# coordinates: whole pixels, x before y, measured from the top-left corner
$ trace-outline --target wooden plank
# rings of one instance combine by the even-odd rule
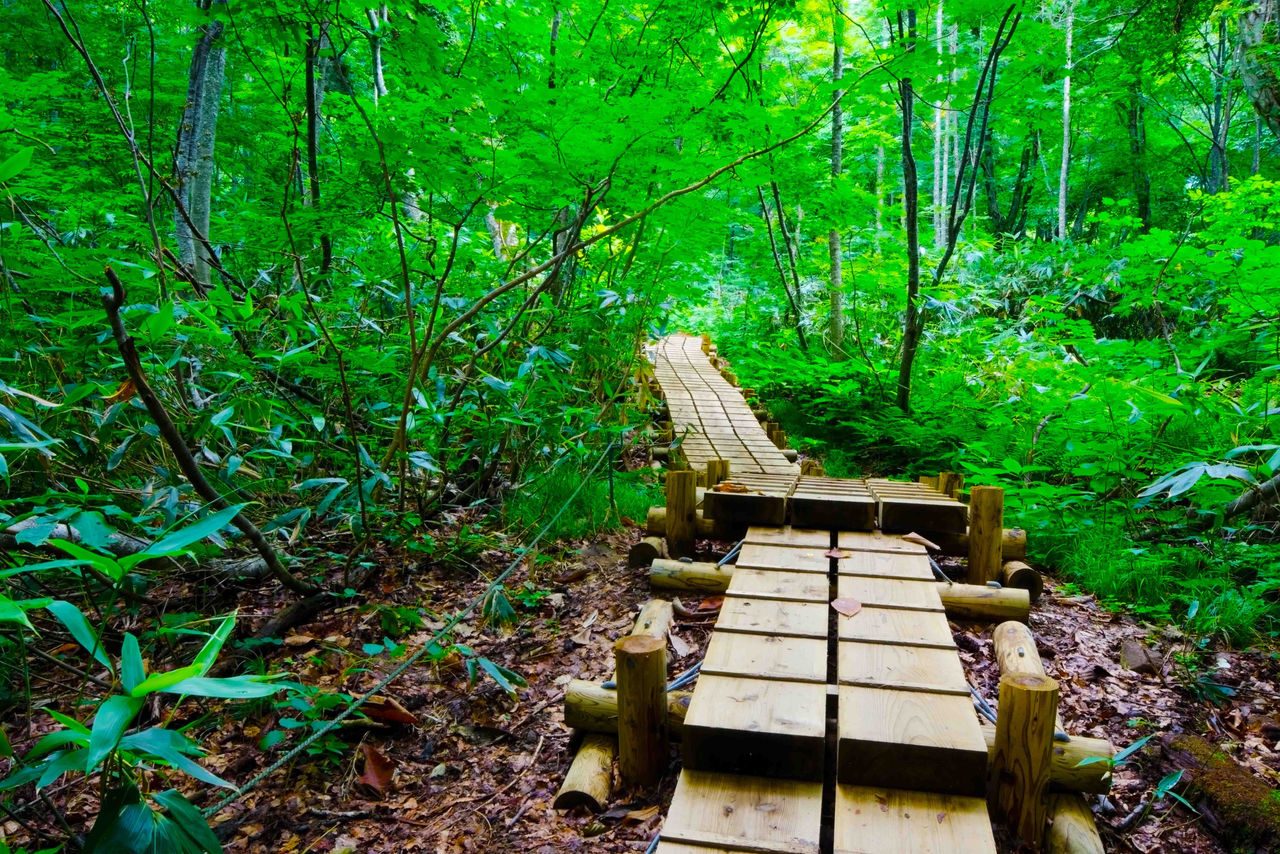
[[[768,599],[786,601],[828,603],[830,599],[830,583],[823,574],[759,569],[739,566],[735,568],[725,595],[747,598]]]
[[[928,581],[892,579],[847,575],[841,575],[837,582],[838,595],[842,598],[853,598],[868,608],[880,608],[945,613],[936,582]]]
[[[765,545],[748,542],[743,545],[735,566],[744,568],[775,569],[796,572],[806,572],[821,573],[825,576],[829,572],[831,559],[826,555],[827,548],[799,548],[775,545]]]
[[[942,498],[928,499],[877,496],[879,504],[879,523],[882,530],[890,532],[924,531],[965,532],[968,524],[968,508],[958,502]]]
[[[771,527],[750,527],[747,533],[746,542],[768,545],[783,545],[801,547],[819,547],[825,550],[830,547],[831,533],[827,530],[795,528],[787,526],[781,528]]]
[[[838,536],[838,548],[854,551],[904,552],[908,553],[925,554],[926,550],[924,546],[914,543],[906,542],[899,536],[878,531],[870,532],[861,532],[839,531]]]
[[[853,552],[846,558],[838,559],[838,573],[846,575],[926,581],[934,581],[933,571],[926,556],[922,554],[883,552]]]
[[[840,683],[868,687],[879,687],[940,693],[969,697],[970,691],[959,657],[953,650],[861,643],[844,642],[839,644],[838,659],[838,678]]]
[[[988,751],[969,699],[960,696],[842,685],[839,690],[837,777],[839,783],[876,786],[965,795],[984,794]]]
[[[933,612],[906,611],[878,608],[864,608],[852,617],[841,617],[837,622],[840,640],[847,641],[954,649],[955,643],[945,615]]]
[[[994,854],[997,850],[984,799],[882,788],[839,785],[836,789],[834,829],[834,854],[884,854],[888,852],[911,852],[915,854]]]
[[[754,634],[767,633],[790,637],[827,638],[828,605],[815,603],[785,602],[767,600],[726,597],[715,627],[717,631],[723,631]]]
[[[704,674],[700,678],[682,728],[682,763],[686,769],[735,774],[745,774],[792,779],[823,780],[825,758],[826,683],[802,683]]]
[[[766,854],[818,854],[821,825],[822,783],[728,775],[686,770],[681,773],[661,835],[662,843],[682,843],[730,850]]]
[[[875,527],[876,515],[876,502],[870,495],[826,493],[804,490],[798,486],[789,499],[792,524],[810,528],[834,528],[846,530],[871,530]]]
[[[782,681],[826,684],[827,672],[827,643],[825,639],[807,638],[786,638],[773,635],[753,635],[726,633],[713,633],[700,674],[759,678]]]
[[[704,513],[709,518],[735,525],[781,525],[785,522],[786,506],[786,497],[778,494],[740,493],[709,490],[704,496]]]

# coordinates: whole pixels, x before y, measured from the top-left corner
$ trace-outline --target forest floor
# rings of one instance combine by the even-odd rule
[[[518,604],[520,621],[501,631],[476,620],[460,625],[456,639],[529,680],[514,698],[486,678],[472,686],[457,659],[412,668],[387,691],[414,723],[343,727],[344,739],[322,742],[325,749],[277,772],[213,821],[230,851],[371,852],[641,852],[657,832],[674,787],[678,753],[659,792],[617,792],[604,815],[556,812],[550,806],[573,755],[573,737],[562,718],[562,688],[572,678],[603,680],[612,673],[612,641],[630,629],[639,604],[651,596],[645,569],[628,569],[625,554],[640,532],[631,529],[582,542],[522,566],[507,588],[531,591]],[[1280,699],[1272,654],[1210,649],[1211,673],[1191,672],[1174,655],[1193,643],[1172,627],[1157,628],[1102,609],[1095,600],[1050,581],[1030,620],[1049,674],[1062,683],[1061,715],[1072,734],[1107,737],[1118,749],[1149,733],[1191,731],[1222,745],[1271,786],[1280,778]],[[442,619],[480,594],[511,555],[497,548],[478,555],[472,577],[461,580],[457,570],[387,569],[370,604],[341,607],[289,632],[282,645],[265,650],[267,668],[329,691],[362,692],[399,660],[362,651],[386,636],[383,618],[398,606],[422,607]],[[1228,850],[1194,813],[1166,798],[1124,831],[1115,830],[1152,792],[1165,772],[1157,737],[1116,771],[1112,793],[1095,809],[1109,850],[1211,852]],[[198,718],[210,709],[183,709],[204,733],[208,768],[236,782],[247,780],[277,756],[258,743],[289,711],[260,711],[240,720]],[[956,625],[958,644],[971,680],[990,699],[998,683],[988,625]],[[700,659],[715,615],[707,619],[675,621],[670,672],[679,673]],[[1119,665],[1119,647],[1127,639],[1144,643],[1161,661],[1158,673],[1141,675]],[[96,810],[94,792],[84,788],[61,792],[52,793],[74,823]],[[426,640],[440,624],[429,622],[399,639],[409,649]],[[241,593],[242,616],[265,612],[247,590]],[[1208,679],[1227,688],[1216,706],[1203,696]],[[202,807],[217,795],[206,787],[196,799]],[[11,842],[23,835],[17,825],[4,828]],[[702,543],[711,553],[729,544]]]

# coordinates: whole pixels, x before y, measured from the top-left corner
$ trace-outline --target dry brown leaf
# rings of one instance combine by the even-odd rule
[[[683,658],[691,653],[692,649],[689,643],[674,632],[668,632],[668,638],[677,658]]]
[[[354,785],[364,796],[379,799],[384,798],[391,788],[397,762],[383,754],[367,743],[362,743],[361,747],[364,757],[364,770]]]
[[[858,600],[850,598],[837,598],[831,602],[831,606],[844,617],[850,617],[857,614],[862,609],[862,605]]]
[[[394,699],[380,696],[374,696],[369,699],[361,709],[369,718],[384,722],[404,724],[415,727],[419,722],[416,716]]]
[[[918,533],[912,532],[901,536],[902,540],[908,542],[921,545],[932,551],[942,551],[939,546]]]
[[[136,395],[136,388],[132,379],[126,379],[120,385],[115,392],[104,398],[104,402],[110,405],[127,401]]]
[[[825,557],[833,559],[844,559],[852,556],[852,553],[846,550],[839,548],[833,548],[823,553]]]

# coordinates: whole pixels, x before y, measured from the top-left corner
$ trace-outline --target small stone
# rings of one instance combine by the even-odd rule
[[[1151,675],[1157,675],[1161,672],[1162,661],[1157,655],[1140,641],[1133,639],[1129,639],[1122,642],[1120,650],[1120,662],[1123,667],[1137,673]]]

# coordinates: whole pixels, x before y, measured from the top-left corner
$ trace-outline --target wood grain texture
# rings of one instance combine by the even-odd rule
[[[1105,849],[1097,829],[1094,817],[1086,801],[1078,795],[1060,795],[1049,796],[1048,809],[1050,822],[1045,847],[1047,854],[1104,854]]]
[[[820,573],[825,577],[829,570],[831,560],[826,554],[828,548],[825,543],[820,547],[794,547],[778,545],[767,545],[748,542],[743,545],[736,562],[736,567],[744,567]]]
[[[952,633],[945,616],[935,612],[918,612],[873,608],[864,608],[852,617],[842,618],[838,621],[839,640],[954,649],[955,645]]]
[[[831,531],[823,529],[794,528],[790,526],[779,528],[753,526],[747,530],[746,542],[767,545],[780,545],[828,549],[831,543]]]
[[[967,582],[980,585],[998,579],[1004,559],[1003,554],[1003,489],[998,487],[976,486],[970,492],[971,520],[969,528],[968,573]]]
[[[783,602],[769,600],[726,597],[715,627],[716,631],[756,634],[767,633],[790,637],[827,638],[828,605],[815,603]]]
[[[1043,675],[1007,673],[1001,676],[995,746],[991,756],[988,786],[988,800],[993,816],[1004,821],[1021,840],[1036,848],[1042,843],[1047,817],[1047,796],[1051,771],[1053,737],[1059,692],[1058,682]]]
[[[613,774],[613,764],[618,752],[616,736],[589,732],[583,739],[553,803],[553,809],[570,809],[583,806],[593,812],[600,812],[607,803],[612,790]]]
[[[837,854],[973,854],[996,854],[996,846],[985,802],[981,798],[902,791],[893,789],[839,785],[836,789],[833,851]]]
[[[681,773],[661,835],[662,843],[683,843],[757,854],[817,854],[820,848],[822,784],[818,783],[721,774],[686,770]]]
[[[1025,621],[1029,618],[1030,600],[1028,591],[1014,588],[993,588],[982,585],[943,582],[938,584],[938,589],[948,616],[954,619],[966,619],[990,621],[999,620],[1012,620]]]
[[[683,764],[688,769],[800,779],[822,780],[824,767],[826,685],[813,683],[787,683],[770,680],[704,675],[700,679],[683,726]]]
[[[629,635],[618,641],[615,647],[615,658],[618,704],[618,729],[619,771],[627,785],[650,786],[660,779],[667,766],[669,737],[666,692],[666,638],[641,635]]]
[[[769,599],[787,601],[827,603],[830,599],[830,584],[825,576],[815,573],[801,573],[740,567],[733,572],[727,590],[728,595],[746,598]]]
[[[863,532],[839,531],[838,536],[838,545],[841,549],[853,551],[882,552],[900,552],[926,555],[926,548],[918,544],[904,541],[900,536],[879,531]]]
[[[930,581],[934,580],[933,572],[925,554],[893,552],[867,552],[857,551],[838,561],[838,572],[842,575],[849,575],[907,580]]]
[[[692,554],[696,525],[696,492],[697,476],[694,471],[667,471],[665,489],[666,511],[666,539],[668,553],[675,558]]]
[[[945,612],[936,582],[929,581],[889,579],[874,577],[840,575],[837,582],[838,594],[841,598],[854,598],[867,608],[880,608],[915,611]]]
[[[963,795],[982,795],[985,789],[987,748],[968,697],[850,686],[839,687],[837,778],[840,783],[877,786]]]
[[[723,675],[796,682],[826,684],[827,668],[827,643],[825,639],[809,638],[788,638],[775,635],[755,635],[724,633],[713,633],[703,663],[701,673],[707,675]]]
[[[860,643],[839,643],[838,678],[841,684],[952,694],[967,698],[970,692],[959,657],[953,650]]]

